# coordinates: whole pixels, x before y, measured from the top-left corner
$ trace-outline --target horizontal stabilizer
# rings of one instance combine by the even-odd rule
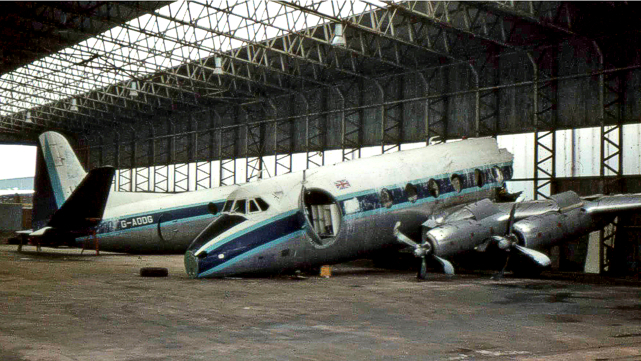
[[[60,209],[55,212],[47,226],[71,231],[78,230],[84,230],[99,223],[102,219],[115,172],[114,168],[109,166],[94,169],[89,172],[65,202]]]
[[[39,237],[44,236],[44,235],[49,229],[53,229],[52,228],[47,226],[33,232],[31,232],[30,231],[29,236],[35,237]]]

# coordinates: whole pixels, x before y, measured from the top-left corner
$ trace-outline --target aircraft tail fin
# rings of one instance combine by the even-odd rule
[[[87,174],[80,163],[69,143],[61,134],[49,131],[42,134],[39,138],[36,167],[33,221],[34,229],[40,228],[46,225],[53,213],[60,209],[65,202]]]
[[[43,133],[39,138],[40,146],[42,151],[57,206],[59,209],[87,174],[80,163],[69,143],[61,134],[52,131]]]

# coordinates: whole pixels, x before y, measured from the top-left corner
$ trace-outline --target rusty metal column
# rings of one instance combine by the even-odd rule
[[[535,59],[532,53],[527,53],[533,67],[533,87],[532,91],[533,103],[533,119],[535,143],[534,154],[534,199],[547,198],[554,193],[554,184],[556,172],[556,145],[557,101],[556,58],[556,52],[549,56],[551,49],[544,49],[539,58]],[[550,74],[543,74],[541,65],[546,56],[551,57],[548,62]]]
[[[167,165],[157,165],[160,161],[156,148],[158,136],[154,127],[152,136],[153,140],[152,143],[153,149],[152,153],[153,163],[153,192],[168,192],[168,178],[166,174]]]
[[[310,119],[310,113],[309,102],[304,94],[300,94],[304,101],[306,110],[305,123],[305,140],[306,162],[306,169],[310,169],[312,165],[315,167],[319,167],[324,165],[324,157],[326,126],[328,124],[327,101],[328,93],[331,89],[327,88],[320,91],[321,101],[319,102],[321,110],[314,115],[315,119],[314,120]],[[325,121],[321,122],[324,117]]]
[[[341,120],[341,137],[342,161],[347,161],[360,158],[361,154],[362,141],[361,140],[362,117],[363,100],[362,102],[363,86],[359,86],[360,102],[358,110],[349,114],[346,114],[346,103],[348,99],[342,91],[338,87],[334,88],[341,99],[341,108],[340,112]],[[351,120],[350,117],[358,113],[358,120],[356,121]],[[359,79],[361,85],[363,79]]]
[[[623,144],[622,126],[625,108],[625,84],[624,75],[620,72],[615,72],[608,74],[604,73],[605,67],[605,58],[597,42],[594,40],[593,44],[599,58],[600,75],[598,79],[599,83],[600,127],[600,190],[602,194],[616,193],[625,191],[622,183],[623,177],[623,158],[622,154]],[[600,273],[605,273],[613,271],[611,266],[613,257],[617,232],[619,228],[619,217],[616,217],[612,222],[604,227],[600,232],[600,248],[599,252],[600,266]],[[607,177],[614,176],[612,181],[608,182]]]
[[[432,72],[426,80],[422,74],[423,81],[426,86],[426,90],[428,97],[426,101],[426,144],[429,145],[432,138],[437,137],[442,143],[447,139],[449,118],[449,97],[444,95],[434,99],[430,94],[432,93],[441,94],[447,94],[449,91],[449,83],[447,79],[449,72],[448,67],[440,67],[429,70]],[[441,77],[440,87],[434,79],[439,73]]]
[[[209,126],[207,131],[209,142],[207,146],[209,153],[206,161],[196,161],[196,181],[195,186],[196,190],[212,188],[213,182],[212,162],[214,158],[215,133],[213,129],[215,129],[217,124],[221,123],[216,119],[220,119],[220,115],[213,109],[208,112]],[[196,148],[197,156],[198,154],[198,148]]]
[[[293,118],[282,120],[278,120],[274,122],[274,153],[275,161],[274,176],[281,174],[291,173],[292,169],[292,162],[293,142],[294,138],[293,131]],[[292,116],[294,112],[292,110],[295,103],[293,95],[291,97],[289,104],[289,115]],[[303,95],[299,93],[300,97],[306,102]]]
[[[186,157],[186,162],[177,163],[176,144],[176,131],[174,126],[172,140],[173,138],[173,145],[172,150],[173,154],[172,158],[173,162],[173,192],[184,192],[189,191],[190,177],[190,170],[189,163],[193,158],[193,150],[194,146],[193,139],[187,142]],[[187,134],[193,131],[193,115],[189,115]]]
[[[219,129],[219,160],[220,164],[219,173],[219,186],[224,186],[236,184],[236,150],[238,135],[238,126],[228,127],[223,127],[221,122]],[[233,109],[235,110],[233,115],[234,119],[233,124],[240,124],[238,119],[240,106],[238,106]]]
[[[246,182],[250,182],[254,179],[258,180],[263,178],[264,164],[264,149],[266,133],[265,130],[265,125],[262,121],[257,124],[250,124],[250,119],[249,114],[246,110],[245,138],[246,176]],[[262,116],[258,118],[261,120],[266,118],[265,104],[260,103]],[[275,115],[276,113],[276,108],[270,100],[269,104]],[[276,115],[271,118],[275,119]]]
[[[381,134],[381,149],[383,154],[395,151],[400,151],[402,142],[403,134],[404,108],[405,109],[403,100],[404,94],[405,77],[401,75],[397,84],[398,89],[398,99],[391,105],[387,105],[385,98],[385,89],[381,86],[379,82],[375,81],[381,93],[381,109],[382,113]],[[388,84],[393,86],[395,83],[390,81]]]
[[[151,178],[151,166],[145,167],[135,167],[135,192],[144,192],[151,191],[150,186],[151,188],[150,176]],[[153,155],[153,141],[154,127],[153,122],[147,121],[151,133],[149,150]],[[151,164],[153,164],[153,157],[149,157],[152,158]]]

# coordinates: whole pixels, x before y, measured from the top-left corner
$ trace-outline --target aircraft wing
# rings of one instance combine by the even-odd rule
[[[518,253],[527,257],[540,266],[547,267],[551,263],[548,257],[539,251],[567,240],[576,238],[601,228],[611,221],[618,213],[641,210],[641,194],[580,197],[574,192],[568,191],[551,196],[548,200],[504,203],[495,203],[487,199],[466,205],[437,220],[432,219],[425,222],[423,226],[421,243],[415,245],[415,255],[422,258],[433,257],[443,264],[444,258],[473,249],[484,250],[491,245],[507,252]],[[409,244],[400,234],[395,228],[395,234],[399,242]],[[446,269],[452,266],[444,265]]]
[[[622,194],[620,195],[604,196],[600,195],[591,197],[586,197],[586,204],[585,208],[587,212],[595,215],[602,214],[614,214],[620,212],[633,211],[641,209],[641,194]]]

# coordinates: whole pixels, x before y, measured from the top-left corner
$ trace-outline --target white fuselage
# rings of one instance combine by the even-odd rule
[[[101,250],[121,252],[140,253],[180,253],[184,252],[193,239],[207,226],[221,209],[225,199],[237,186],[225,187],[173,194],[111,192],[107,204],[102,220],[96,232]],[[91,237],[82,237],[75,241],[80,244]]]
[[[439,213],[442,209],[487,198],[493,198],[496,192],[511,175],[512,155],[504,149],[499,149],[494,138],[482,138],[438,145],[336,164],[243,185],[229,195],[228,200],[231,204],[246,202],[240,210],[229,209],[198,236],[185,255],[186,271],[193,277],[215,277],[243,273],[280,271],[341,262],[396,245],[392,231],[396,222],[401,221],[403,233],[416,235],[422,223],[431,215]],[[256,202],[260,198],[268,207],[253,206],[256,212],[249,212],[251,202]]]

